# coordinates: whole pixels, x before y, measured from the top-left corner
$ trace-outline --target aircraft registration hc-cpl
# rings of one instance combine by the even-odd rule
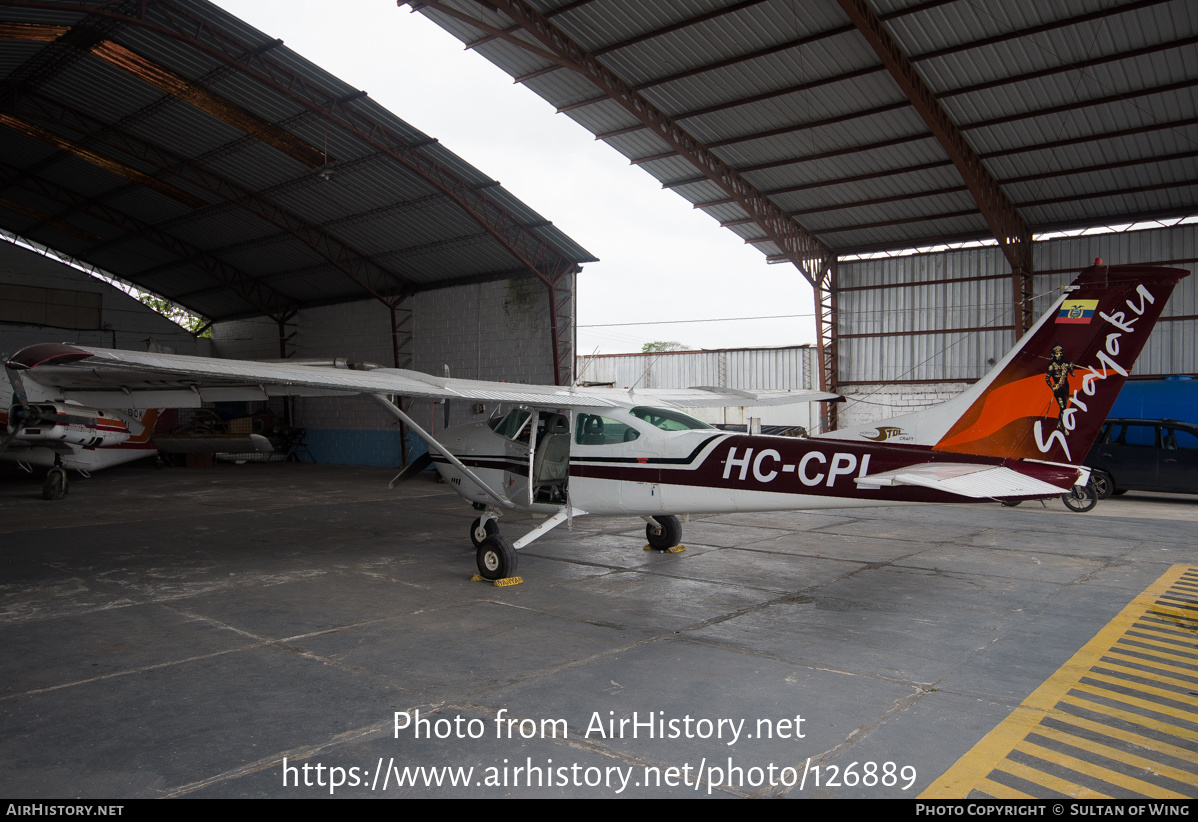
[[[518,550],[563,522],[582,515],[633,515],[643,517],[650,546],[665,550],[681,543],[680,515],[987,500],[1010,502],[1076,493],[1089,479],[1083,460],[1176,285],[1190,273],[1181,269],[1096,265],[1082,272],[1050,309],[989,374],[954,399],[924,412],[802,439],[721,432],[678,411],[684,407],[763,406],[843,399],[820,391],[743,391],[709,387],[643,390],[527,385],[435,377],[417,372],[338,362],[341,367],[210,359],[52,344],[28,346],[4,363],[15,395],[3,446],[50,442],[42,429],[67,431],[70,416],[107,416],[138,425],[122,408],[199,407],[203,402],[359,394],[371,396],[428,442],[431,451],[396,478],[401,481],[432,463],[454,490],[481,512],[470,527],[480,576],[492,580],[510,579],[517,568]],[[397,396],[493,403],[511,408],[487,421],[450,428],[433,438],[397,406]],[[542,524],[512,542],[498,530],[498,516],[511,508],[549,515]],[[62,441],[58,453],[81,447]]]

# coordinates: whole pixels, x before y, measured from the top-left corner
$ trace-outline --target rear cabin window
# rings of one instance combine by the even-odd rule
[[[668,431],[703,429],[711,429],[711,426],[685,414],[676,411],[649,407],[634,407],[630,413],[634,416],[660,429]]]
[[[575,435],[575,443],[579,445],[607,445],[633,441],[639,437],[639,432],[630,426],[615,419],[598,415],[579,413],[576,418]]]

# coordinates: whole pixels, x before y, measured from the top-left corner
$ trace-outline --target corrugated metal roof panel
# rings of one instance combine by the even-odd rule
[[[29,117],[61,140],[83,141],[85,149],[55,150],[41,133],[0,132],[5,159],[19,169],[34,169],[7,195],[37,210],[56,214],[88,197],[92,201],[76,219],[82,230],[36,229],[38,234],[62,238],[66,251],[85,261],[90,258],[137,284],[139,270],[173,296],[187,291],[191,264],[172,274],[171,260],[204,255],[211,264],[228,263],[277,292],[265,298],[277,308],[296,300],[319,303],[363,297],[345,286],[349,279],[311,246],[328,247],[327,256],[368,264],[365,254],[391,254],[420,244],[420,265],[403,265],[408,280],[426,288],[468,274],[533,275],[506,247],[514,233],[523,232],[531,248],[548,242],[547,267],[592,261],[592,256],[507,191],[496,187],[485,192],[487,216],[470,216],[463,204],[476,202],[468,187],[493,184],[489,177],[353,88],[210,3],[194,0],[166,11],[154,2],[143,4],[149,26],[134,18],[88,16],[76,8],[43,10],[0,7],[0,22],[48,21],[65,26],[93,26],[98,45],[77,59],[60,60],[49,73],[37,67],[60,44],[0,40],[0,72],[34,72],[41,84],[26,89],[13,114]],[[245,299],[202,295],[189,305],[202,311],[247,312]],[[11,230],[35,230],[29,218],[5,209],[0,217]],[[437,210],[400,217],[408,205],[437,198]],[[329,121],[323,115],[337,98],[344,119]],[[264,47],[249,71],[241,56]],[[257,72],[269,62],[271,79]],[[434,166],[424,177],[412,169]],[[135,171],[161,181],[150,184]],[[230,44],[230,61],[219,55]],[[499,215],[507,224],[490,226]]]
[[[602,48],[636,37],[641,41],[603,53],[599,59],[666,112],[676,114],[767,94],[762,100],[684,119],[682,126],[708,144],[828,117],[844,117],[838,125],[740,141],[714,150],[735,168],[772,167],[745,172],[765,192],[835,175],[859,176],[864,170],[943,162],[948,158],[910,106],[863,118],[852,113],[899,99],[897,85],[856,32],[820,37],[845,25],[846,16],[832,0],[800,4],[769,0],[703,21],[694,19],[712,9],[707,3],[687,9],[675,1],[633,5],[626,0],[596,0],[553,17],[553,23],[591,48]],[[1066,156],[1078,169],[1102,164],[1101,134],[1149,123],[1196,116],[1192,89],[1198,84],[1198,46],[1188,45],[1129,58],[1124,53],[1198,33],[1198,12],[1183,0],[1146,5],[1132,10],[1095,0],[1045,6],[1026,0],[991,9],[952,3],[926,6],[892,2],[875,4],[887,27],[937,93],[985,82],[1000,83],[992,89],[950,94],[941,102],[980,153],[994,153],[1088,135],[1100,138],[1061,154],[1033,152],[1005,156],[999,177],[1059,171]],[[986,231],[980,211],[970,218],[946,217],[902,224],[898,221],[961,209],[961,199],[953,196],[920,198],[940,208],[927,211],[898,199],[886,209],[892,225],[821,235],[834,248],[844,249],[945,233]],[[1072,206],[1032,206],[1024,212],[1031,224],[1110,214],[1110,205],[1080,200]],[[1193,211],[1191,192],[1185,187],[1121,197],[1127,208]],[[595,132],[630,125],[629,115],[602,103],[569,113]],[[835,184],[840,204],[919,189],[889,187],[879,181]],[[628,157],[645,157],[667,151],[644,130],[607,141]],[[684,180],[697,174],[686,160],[674,158],[643,163],[645,170],[662,180]],[[558,106],[596,95],[573,80],[568,98],[544,78],[571,74],[560,70],[539,79],[537,91]],[[861,77],[772,97],[768,92],[849,71],[866,71]],[[1137,156],[1159,154],[1161,141],[1144,134],[1119,139],[1138,146]],[[833,164],[808,167],[804,157],[863,145]],[[951,165],[937,171],[940,188],[962,184]],[[678,190],[693,201],[709,194],[709,185],[690,185]],[[459,35],[463,27],[426,8],[423,13]],[[1144,95],[1137,91],[1178,81],[1186,88]],[[1134,96],[1078,107],[1078,102],[1108,98],[1122,90]],[[694,23],[646,38],[645,33],[689,19]],[[1059,67],[1115,56],[1079,71]],[[1095,185],[1110,177],[1098,172],[1077,174]],[[1168,172],[1175,179],[1186,170],[1169,161]],[[514,58],[506,53],[494,62],[507,69]],[[799,197],[787,201],[787,207],[816,201]],[[1043,76],[1010,81],[1036,71]]]

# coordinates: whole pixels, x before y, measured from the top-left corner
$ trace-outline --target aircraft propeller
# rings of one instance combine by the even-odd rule
[[[3,453],[28,423],[30,412],[34,410],[28,405],[27,395],[19,375],[16,371],[8,365],[8,356],[4,354],[5,372],[12,387],[14,403],[9,410],[8,419],[9,432],[0,445],[0,453]]]
[[[389,484],[390,489],[409,480],[423,471],[433,462],[431,456],[427,451],[406,466]]]
[[[43,422],[54,424],[69,424],[76,421],[89,422],[85,418],[73,417],[62,413],[46,414],[30,403],[18,369],[11,366],[5,354],[4,357],[5,371],[13,393],[13,404],[9,407],[8,418],[9,433],[0,444],[0,454],[4,453],[13,441],[27,428]]]

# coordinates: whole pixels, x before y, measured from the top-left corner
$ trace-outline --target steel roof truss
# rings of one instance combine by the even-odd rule
[[[158,171],[176,175],[222,198],[229,203],[253,213],[298,239],[337,267],[346,276],[384,303],[410,290],[410,282],[372,261],[365,255],[344,244],[318,226],[275,204],[265,197],[173,152],[114,126],[109,125],[39,94],[22,96],[23,101],[36,102],[43,116],[85,133],[84,142],[102,142],[155,166]],[[161,185],[167,185],[154,178],[148,178]],[[194,217],[196,213],[189,213],[184,220]],[[7,116],[0,112],[0,123]]]
[[[909,56],[909,60],[913,63],[960,53],[966,51],[1105,18],[1110,15],[1134,11],[1168,2],[1172,0],[1141,0],[1113,9],[1108,8],[1023,29],[1007,31],[1001,34]],[[767,91],[751,96],[674,114],[679,121],[796,93],[885,71],[885,66],[873,66]],[[750,61],[774,53],[775,48],[754,52],[692,69],[685,75],[671,75],[641,84],[638,91],[687,76]],[[851,31],[849,27],[840,27],[797,40],[785,44],[787,48],[796,48],[826,37]],[[931,3],[878,15],[880,20],[885,21],[923,10],[926,6],[942,4]],[[598,135],[600,140],[641,130],[644,126],[636,125]],[[597,103],[607,98],[593,98],[563,107],[559,112]],[[961,93],[978,89],[970,88],[951,93]],[[995,84],[1007,82],[999,79]],[[1077,69],[1077,63],[1069,66]]]
[[[27,173],[0,161],[0,173],[6,176],[0,179],[2,185],[18,185],[72,209],[96,217],[144,238],[172,252],[182,260],[188,261],[231,290],[240,298],[255,309],[270,316],[294,306],[296,301],[265,285],[228,263],[156,227],[94,199],[39,177]],[[173,300],[170,295],[163,295]]]
[[[141,0],[134,13],[111,7],[103,0],[81,0],[77,8],[95,17],[139,26],[186,42],[210,56],[234,66],[280,94],[319,115],[382,152],[447,195],[497,240],[503,247],[548,286],[579,266],[534,231],[525,228],[516,216],[473,189],[473,185],[381,123],[330,92],[271,57],[271,48],[251,45],[230,32],[221,29],[183,5],[167,0]],[[62,11],[62,5],[43,0],[5,0],[9,5]]]
[[[981,161],[899,46],[865,0],[838,0],[839,4],[876,52],[899,86],[928,126],[957,168],[1014,271],[1018,273],[1031,273],[1030,233],[1026,223]]]
[[[535,8],[523,0],[496,0],[487,4],[497,7],[545,48],[555,52],[555,62],[578,67],[574,70],[636,117],[734,199],[756,222],[814,286],[817,265],[828,255],[827,247],[791,218],[697,139],[683,129],[656,106],[638,93],[579,44],[555,26]],[[439,0],[425,5],[444,12],[447,7]],[[463,14],[453,9],[453,16],[457,17]]]

